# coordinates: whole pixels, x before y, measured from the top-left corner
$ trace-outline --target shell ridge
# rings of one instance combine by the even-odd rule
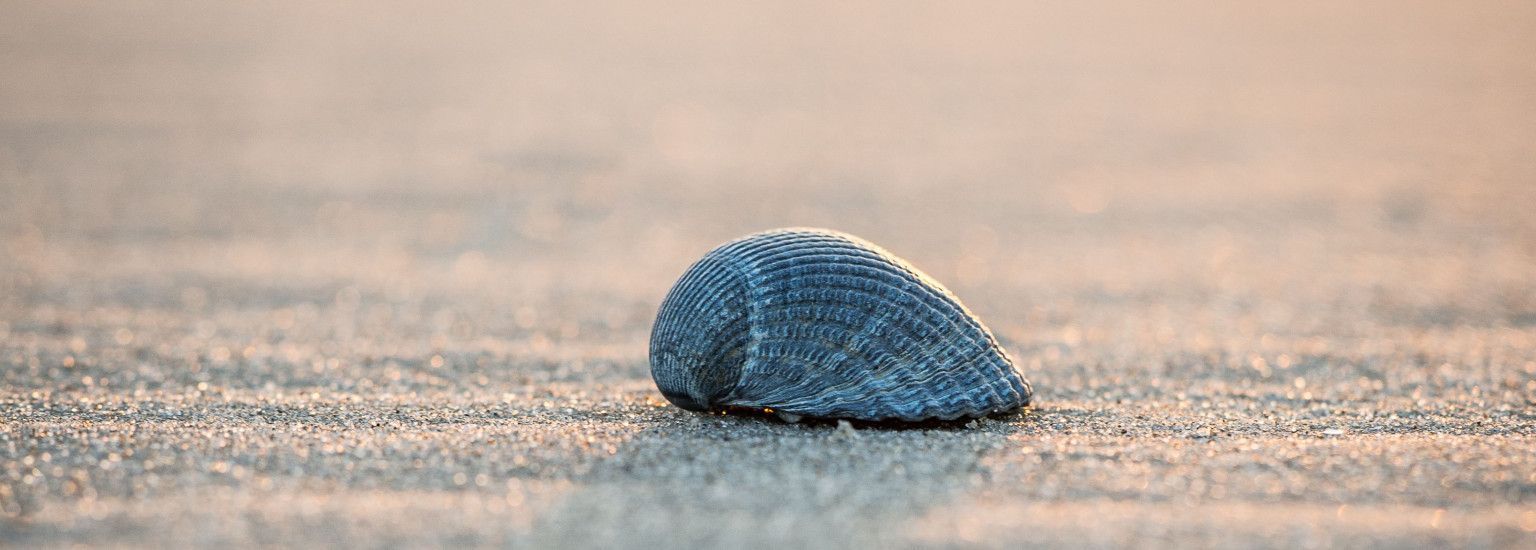
[[[962,325],[954,323],[955,311],[951,304],[938,300],[933,296],[913,296],[908,293],[913,303],[906,303],[899,297],[872,294],[870,295],[882,301],[896,302],[897,305],[911,305],[915,303],[927,308],[926,315],[916,316],[922,320],[933,333],[942,334],[963,335],[974,352],[988,352],[993,348],[992,341],[971,333],[968,329],[975,330],[975,325]],[[992,373],[1001,376],[1007,376],[994,364],[989,363],[988,366]],[[945,322],[942,328],[933,324],[932,320],[940,320]],[[834,283],[818,283],[817,287],[830,286]],[[851,288],[851,292],[862,292],[862,288]],[[902,290],[909,291],[908,286],[901,286]],[[895,317],[901,320],[901,315]],[[917,341],[921,338],[911,338]],[[1005,396],[1001,393],[999,399]],[[921,332],[909,330],[907,332]]]
[[[870,411],[889,411],[899,409],[889,372],[903,367],[899,363],[898,351],[880,331],[890,317],[901,317],[893,314],[896,308],[885,307],[869,311],[860,309],[866,314],[858,323],[858,329],[850,331],[850,342],[842,345],[853,355],[849,356],[866,366],[862,384],[866,387],[865,399],[871,403]],[[828,286],[823,288],[827,295],[834,295],[840,290],[861,294],[873,300],[880,298],[874,292],[864,288],[855,288]],[[824,393],[839,393],[845,385],[826,389]],[[861,306],[854,299],[842,304],[849,307]],[[846,368],[843,363],[829,366],[834,370]]]
[[[829,266],[806,261],[810,259],[844,259],[850,255],[840,248],[810,245],[809,257],[794,255],[780,246],[767,251],[752,272],[753,279],[770,278],[774,275],[786,275],[779,284],[791,288],[795,288],[795,275],[808,272],[817,275],[816,271],[849,271],[875,275],[870,284],[894,286],[910,297],[910,302],[889,295],[874,295],[878,302],[919,304],[929,311],[919,317],[936,333],[963,336],[969,347],[980,348],[971,353],[958,354],[945,350],[925,349],[941,368],[924,373],[914,373],[911,380],[921,382],[937,378],[942,380],[941,387],[957,390],[943,396],[940,402],[950,402],[957,397],[970,401],[968,409],[978,405],[964,391],[957,391],[962,387],[984,388],[990,395],[984,402],[1001,405],[1020,402],[1017,394],[1010,398],[993,384],[985,383],[976,374],[959,367],[973,365],[980,356],[989,355],[995,345],[992,339],[970,332],[980,328],[974,323],[956,323],[956,317],[965,317],[952,293],[935,293],[918,283],[923,279],[906,267],[887,258],[861,254],[856,268],[846,264]],[[845,378],[843,383],[822,389],[816,396],[842,395],[843,388],[860,384],[858,378]],[[987,369],[994,377],[1010,378],[993,361],[985,361]],[[905,354],[904,362],[914,365],[920,364],[922,359]],[[939,330],[931,324],[934,319],[942,320],[949,330]],[[752,300],[761,318],[761,306],[766,300]],[[865,382],[878,380],[883,387],[884,377],[867,376]],[[762,370],[761,365],[749,360],[753,372]],[[819,239],[812,238],[801,241],[805,243],[816,243]],[[922,339],[908,336],[907,340],[920,343]],[[799,403],[781,403],[779,407],[790,407]],[[800,383],[791,387],[797,391],[805,388]],[[956,380],[957,375],[968,377],[963,383]],[[847,246],[842,241],[834,241],[836,245]],[[902,275],[918,280],[909,282]],[[780,268],[769,272],[770,266]]]
[[[683,399],[698,407],[709,407],[712,396],[724,393],[739,383],[742,368],[733,368],[729,361],[741,354],[731,347],[739,339],[727,333],[737,324],[732,317],[744,317],[745,284],[727,257],[710,253],[695,263],[663,301],[662,310],[668,313],[658,316],[651,343],[652,375],[660,390],[671,400]],[[668,362],[668,356],[685,358],[689,361],[711,365],[704,375],[688,376],[656,366]],[[704,338],[703,343],[688,345],[699,338]]]
[[[843,342],[822,339],[816,343],[822,347],[803,359],[823,366],[825,371],[838,373],[843,380],[841,384],[825,385],[817,390],[816,395],[841,394],[843,388],[857,386],[884,386],[885,379],[880,376],[880,368],[848,368],[849,363],[869,367],[886,361],[877,360],[861,349],[847,345]],[[791,399],[773,404],[781,407],[801,407],[804,400]],[[869,392],[872,396],[880,396],[880,391]]]
[[[663,300],[651,336],[652,374],[662,392],[682,407],[729,404],[772,407],[792,413],[826,417],[913,420],[983,415],[1028,405],[1033,390],[994,334],[947,288],[905,260],[866,240],[836,231],[792,228],[759,232],[722,244],[692,265]],[[687,398],[677,398],[678,388],[687,387]]]
[[[847,399],[858,397],[848,393],[844,389],[873,382],[888,389],[896,386],[886,382],[896,382],[914,386],[940,379],[946,381],[936,386],[951,390],[942,396],[941,403],[953,402],[954,398],[967,396],[960,388],[991,386],[972,373],[960,368],[992,353],[974,340],[965,342],[968,346],[959,346],[951,339],[945,339],[946,344],[943,348],[916,347],[902,343],[922,344],[923,338],[913,335],[920,332],[909,328],[913,322],[929,323],[928,333],[964,332],[953,327],[942,329],[931,324],[932,319],[944,319],[944,312],[935,310],[926,315],[907,318],[900,315],[890,316],[905,322],[890,322],[872,316],[856,325],[845,325],[845,340],[865,336],[864,340],[884,342],[883,348],[898,351],[887,361],[862,360],[867,369],[858,372],[862,377],[841,377],[842,383],[824,387],[809,397],[798,400],[764,403],[775,408],[784,408],[792,412],[814,397],[836,396]],[[773,326],[773,320],[763,318],[771,313],[768,308],[784,308],[807,307],[803,304],[778,302],[770,306],[758,305],[757,322],[763,326]],[[755,398],[769,400],[774,396],[768,393],[756,395],[751,385],[739,386],[731,398],[738,400]],[[840,319],[825,312],[808,311],[805,320],[821,325]],[[932,364],[940,368],[924,369],[911,368],[924,363],[923,357],[913,355],[913,351],[929,353]],[[1010,401],[994,390],[985,404],[1000,405]],[[769,364],[782,367],[778,361],[751,361],[753,372],[759,372]],[[903,379],[889,379],[890,363],[900,363],[894,368]],[[808,340],[805,334],[790,333],[781,336],[791,340]],[[828,349],[859,348],[838,341]],[[759,345],[769,343],[776,339],[768,334],[759,337]],[[956,374],[971,375],[964,382],[956,381]],[[974,409],[981,405],[970,398],[967,408]],[[801,384],[794,384],[789,389],[796,391],[806,388]],[[889,296],[869,294],[884,301],[891,301]],[[774,373],[762,373],[764,379],[771,378]],[[872,326],[884,329],[879,331],[868,330]],[[825,365],[835,371],[838,365]],[[875,395],[886,395],[880,392],[869,392]]]
[[[747,315],[750,320],[751,334],[745,360],[743,381],[726,397],[730,403],[754,406],[783,407],[786,400],[780,394],[804,394],[816,381],[813,376],[807,376],[814,366],[790,353],[796,343],[788,333],[778,338],[776,332],[793,328],[789,326],[782,327],[766,323],[761,312],[765,304],[774,300],[766,295],[771,287],[762,283],[759,276],[749,274],[751,298],[747,303]],[[778,383],[765,387],[769,381]]]

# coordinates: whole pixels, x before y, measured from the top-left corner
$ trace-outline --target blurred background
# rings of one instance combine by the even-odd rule
[[[0,214],[3,303],[12,324],[98,317],[114,306],[129,322],[162,327],[193,322],[177,312],[229,313],[230,349],[244,350],[273,312],[344,313],[319,325],[327,331],[416,346],[393,352],[419,356],[452,340],[612,343],[611,358],[639,362],[653,309],[677,275],[711,246],[748,232],[788,225],[824,226],[860,234],[905,256],[949,285],[1012,342],[1031,340],[1038,326],[1151,331],[1243,311],[1254,334],[1297,330],[1297,324],[1536,324],[1536,150],[1536,6],[1526,3],[1299,2],[1278,6],[1190,2],[1160,3],[691,3],[67,2],[9,2],[0,29]],[[1107,300],[1142,312],[1083,307]],[[168,316],[130,321],[148,308]],[[121,322],[96,327],[105,341]]]
[[[641,399],[651,392],[645,354],[653,312],[678,275],[713,246],[746,233],[794,224],[837,228],[880,243],[944,282],[992,326],[1039,388],[1042,407],[1115,397],[1172,404],[1190,395],[1370,400],[1530,407],[1536,376],[1536,3],[1520,1],[1078,2],[237,2],[0,0],[0,379],[16,399],[34,390],[130,397],[158,391],[332,392],[367,399],[380,395],[532,396],[575,386]],[[1461,484],[1465,498],[1528,502],[1536,483],[1515,470]],[[143,476],[116,470],[92,481],[103,494],[142,494]],[[1408,484],[1386,501],[1434,505],[1436,492]]]
[[[430,317],[462,338],[530,333],[622,344],[622,356],[637,360],[654,306],[686,265],[718,242],[770,227],[814,224],[853,232],[886,246],[944,281],[1014,340],[1028,339],[1025,324],[1082,324],[1081,302],[1105,299],[1187,309],[1168,322],[1190,322],[1217,306],[1264,313],[1272,330],[1342,315],[1347,322],[1535,323],[1536,185],[1536,7],[1527,2],[1297,2],[1281,6],[1216,2],[781,3],[379,2],[58,2],[8,2],[0,26],[0,255],[7,317],[48,322],[107,306],[247,312],[378,300],[380,318]]]

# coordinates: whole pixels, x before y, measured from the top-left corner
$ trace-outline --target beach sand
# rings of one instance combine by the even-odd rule
[[[17,547],[478,546],[549,547],[1534,547],[1536,539],[1536,8],[1521,3],[1305,3],[1242,7],[1220,3],[971,5],[849,4],[221,4],[9,2],[0,21],[0,484],[0,545]],[[1027,414],[960,425],[898,429],[694,414],[666,404],[648,378],[647,342],[656,307],[679,274],[717,243],[781,225],[833,227],[875,241],[941,280],[991,327],[1038,391]]]

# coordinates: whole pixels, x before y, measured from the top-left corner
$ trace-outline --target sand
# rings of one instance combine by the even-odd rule
[[[553,5],[75,5],[51,2],[8,5],[0,31],[0,273],[0,545],[19,547],[477,546],[546,547],[1536,547],[1536,70],[1529,60],[1536,14],[1529,6],[1325,3],[1243,8],[1223,4],[1095,5]],[[656,307],[676,277],[715,244],[755,230],[796,225],[833,227],[876,241],[944,282],[994,330],[1038,391],[1036,407],[1017,417],[902,429],[693,414],[666,404],[649,380],[646,342]]]

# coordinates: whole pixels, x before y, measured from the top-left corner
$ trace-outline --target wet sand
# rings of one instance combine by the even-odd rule
[[[1536,543],[1536,71],[1536,9],[1495,3],[1302,4],[1258,9],[1204,3],[934,7],[869,4],[680,5],[209,5],[14,3],[0,25],[0,267],[0,544],[21,547],[107,546],[922,547],[1528,547]],[[650,383],[645,351],[653,313],[675,278],[713,245],[749,232],[790,225],[834,227],[880,243],[945,283],[993,329],[1037,388],[1037,406],[1023,416],[946,427],[852,429],[690,413],[666,404]]]

